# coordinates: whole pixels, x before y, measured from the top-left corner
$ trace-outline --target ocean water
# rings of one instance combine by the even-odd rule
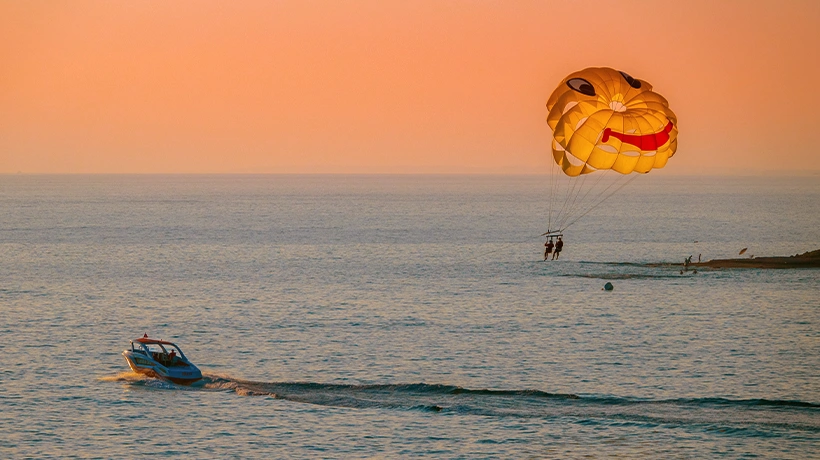
[[[46,176],[0,175],[0,457],[137,458],[141,457],[210,458],[817,458],[820,447],[820,270],[703,270],[679,274],[684,257],[727,258],[748,246],[748,255],[790,255],[820,248],[820,178],[642,176],[567,230],[561,260],[542,261],[548,189],[543,176]],[[207,377],[188,388],[130,373],[121,352],[141,334],[177,342]]]

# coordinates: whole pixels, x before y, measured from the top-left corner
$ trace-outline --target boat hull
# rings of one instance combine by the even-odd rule
[[[135,372],[151,377],[170,381],[177,384],[185,385],[189,385],[202,379],[201,371],[195,366],[190,364],[183,366],[166,367],[157,362],[147,358],[141,354],[136,354],[126,350],[123,355],[131,369]]]

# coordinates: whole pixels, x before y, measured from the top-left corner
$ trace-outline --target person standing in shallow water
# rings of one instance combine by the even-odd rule
[[[558,237],[555,247],[553,257],[552,259],[555,260],[558,258],[563,247],[563,242],[561,237]]]
[[[552,238],[548,238],[547,242],[545,242],[545,247],[544,260],[548,260],[553,250],[554,245],[552,241]]]

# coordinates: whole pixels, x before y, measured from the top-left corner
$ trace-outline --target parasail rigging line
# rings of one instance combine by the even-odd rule
[[[604,197],[585,212],[564,226],[565,229],[572,225],[587,214],[596,208],[621,189],[627,185],[636,178],[640,176],[634,175],[627,180],[611,193]]]

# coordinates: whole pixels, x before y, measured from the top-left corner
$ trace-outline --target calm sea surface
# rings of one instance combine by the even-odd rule
[[[647,175],[636,180],[568,230],[562,260],[543,262],[543,233],[546,229],[548,188],[545,177],[441,176],[6,176],[0,176],[0,457],[357,458],[363,457],[562,458],[620,456],[626,458],[817,458],[820,451],[820,270],[704,270],[679,274],[679,266],[644,264],[731,257],[746,246],[750,255],[790,255],[820,248],[820,178],[685,178]],[[177,342],[207,377],[190,388],[132,375],[120,354],[135,337],[144,334]]]

